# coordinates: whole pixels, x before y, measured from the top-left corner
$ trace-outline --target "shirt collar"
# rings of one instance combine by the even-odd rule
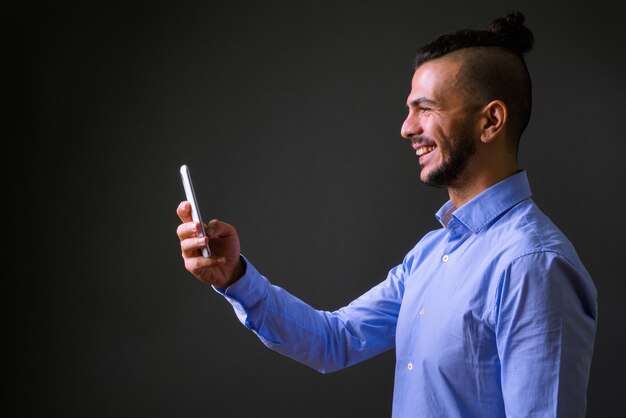
[[[436,214],[437,219],[444,227],[448,227],[450,221],[454,218],[464,225],[474,233],[476,233],[497,217],[520,202],[527,199],[532,195],[528,181],[526,171],[522,170],[492,186],[482,192],[459,208],[457,209],[450,200],[444,204]]]

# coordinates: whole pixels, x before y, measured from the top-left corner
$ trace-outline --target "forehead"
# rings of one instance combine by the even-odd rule
[[[463,63],[457,59],[452,59],[444,57],[426,62],[416,69],[412,79],[411,88],[411,92],[408,99],[409,104],[416,99],[423,98],[437,102],[444,102],[460,97],[461,89],[460,71]]]

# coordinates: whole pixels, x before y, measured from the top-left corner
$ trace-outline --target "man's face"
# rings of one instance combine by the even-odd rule
[[[412,80],[412,89],[407,100],[409,113],[402,127],[401,133],[403,137],[411,140],[421,167],[420,180],[426,184],[439,187],[453,187],[468,176],[468,163],[476,151],[476,139],[478,134],[475,129],[472,107],[468,104],[461,89],[459,77],[460,61],[443,58],[424,63],[416,71]]]

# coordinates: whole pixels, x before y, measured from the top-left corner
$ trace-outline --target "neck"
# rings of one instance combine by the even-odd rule
[[[453,185],[447,188],[450,200],[456,208],[459,208],[485,190],[497,183],[517,173],[518,170],[516,165],[505,165],[496,170],[486,171],[479,172],[463,176]],[[471,173],[469,166],[466,172]]]

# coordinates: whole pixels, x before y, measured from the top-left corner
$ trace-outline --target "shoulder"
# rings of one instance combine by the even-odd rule
[[[573,286],[579,289],[587,289],[582,293],[591,294],[595,293],[593,282],[570,240],[531,199],[527,199],[506,212],[483,232],[487,248],[494,248],[489,265],[493,282],[492,292],[494,296],[508,288],[516,288],[521,289],[530,286],[535,289],[545,289],[545,286]]]
[[[532,199],[528,199],[519,203],[493,222],[485,232],[486,238],[497,243],[508,264],[515,260],[543,254],[544,257],[549,258],[557,256],[577,265],[581,263],[574,247],[568,238],[546,214],[542,212]]]

